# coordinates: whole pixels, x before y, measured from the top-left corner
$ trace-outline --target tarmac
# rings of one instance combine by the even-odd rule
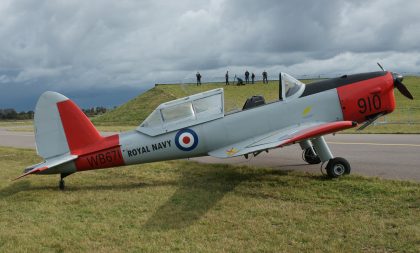
[[[348,160],[352,169],[352,174],[356,174],[391,179],[408,180],[420,182],[420,135],[400,134],[338,134],[325,136],[334,157],[342,157]],[[320,165],[308,165],[302,159],[302,152],[299,145],[293,145],[269,151],[269,153],[263,152],[255,158],[251,154],[248,159],[241,157],[225,159],[221,159],[210,157],[193,158],[192,160],[204,163],[224,163],[238,165],[243,165],[261,167],[270,167],[282,170],[286,170],[307,171],[320,173]],[[34,134],[30,132],[25,132],[9,131],[4,128],[0,128],[0,146],[6,146],[20,148],[35,148]],[[106,135],[111,133],[102,133]]]
[[[325,137],[330,149],[335,157],[342,157],[349,161],[352,169],[351,173],[390,179],[394,179],[420,181],[420,135],[396,134],[338,134],[334,135],[328,135]],[[302,151],[299,145],[293,145],[282,148],[271,150],[267,153],[263,152],[256,157],[250,156],[248,160],[243,157],[224,159],[219,159],[211,157],[194,158],[194,160],[206,163],[226,163],[240,165],[260,166],[276,168],[283,170],[294,170],[301,171],[320,172],[320,164],[316,165],[310,165],[302,160]]]

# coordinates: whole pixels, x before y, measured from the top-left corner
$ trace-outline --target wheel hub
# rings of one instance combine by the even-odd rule
[[[339,175],[343,175],[345,171],[345,169],[344,165],[340,164],[336,164],[335,166],[334,164],[333,170],[335,174]]]

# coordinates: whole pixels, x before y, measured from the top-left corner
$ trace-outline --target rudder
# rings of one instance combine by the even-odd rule
[[[91,122],[75,103],[66,97],[56,92],[47,91],[40,96],[35,109],[34,123],[35,127],[35,136],[37,152],[40,156],[46,159],[67,153],[77,153],[77,150],[94,143],[103,139]]]

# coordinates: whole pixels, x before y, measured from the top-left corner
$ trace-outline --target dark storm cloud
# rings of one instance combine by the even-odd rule
[[[419,51],[420,17],[417,12],[420,8],[420,2],[415,1],[303,1],[229,1],[224,13],[223,18],[230,29],[235,30],[237,34],[241,34],[243,38],[229,43],[233,50],[249,52],[267,52],[276,54],[296,52],[307,52],[309,58],[315,57],[321,59],[330,58],[335,55],[345,52],[352,52],[356,53],[398,51],[396,52]]]
[[[204,78],[221,77],[227,68],[233,73],[243,74],[245,67],[260,74],[264,68],[275,76],[281,70],[295,75],[314,74],[330,74],[377,70],[376,61],[380,61],[389,69],[410,72],[418,72],[420,54],[419,50],[420,40],[420,2],[415,0],[365,1],[323,0],[315,1],[291,0],[285,1],[219,0],[139,1],[129,0],[121,1],[103,0],[91,1],[71,0],[65,1],[15,0],[5,0],[0,2],[0,14],[2,18],[0,25],[0,89],[5,90],[31,85],[57,90],[81,90],[96,87],[107,89],[123,86],[149,87],[158,82],[181,82],[194,77],[195,71],[201,71]],[[0,107],[4,107],[7,94],[0,92]],[[20,101],[16,92],[16,101]]]
[[[230,43],[233,48],[240,48],[243,50],[250,50],[274,53],[305,51],[322,50],[328,46],[327,44],[331,39],[334,21],[338,19],[340,14],[339,9],[340,1],[252,1],[248,0],[246,1],[232,1],[228,2],[223,17],[226,24],[231,23],[229,26],[232,30],[236,31],[238,35],[242,35],[244,39],[237,41],[237,45]]]

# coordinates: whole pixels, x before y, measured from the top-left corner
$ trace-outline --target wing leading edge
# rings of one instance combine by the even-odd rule
[[[259,136],[252,138],[209,152],[208,154],[213,157],[222,158],[234,157],[269,149],[278,148],[308,139],[343,130],[354,127],[358,124],[351,121],[339,121],[337,122],[315,122],[296,125]]]

